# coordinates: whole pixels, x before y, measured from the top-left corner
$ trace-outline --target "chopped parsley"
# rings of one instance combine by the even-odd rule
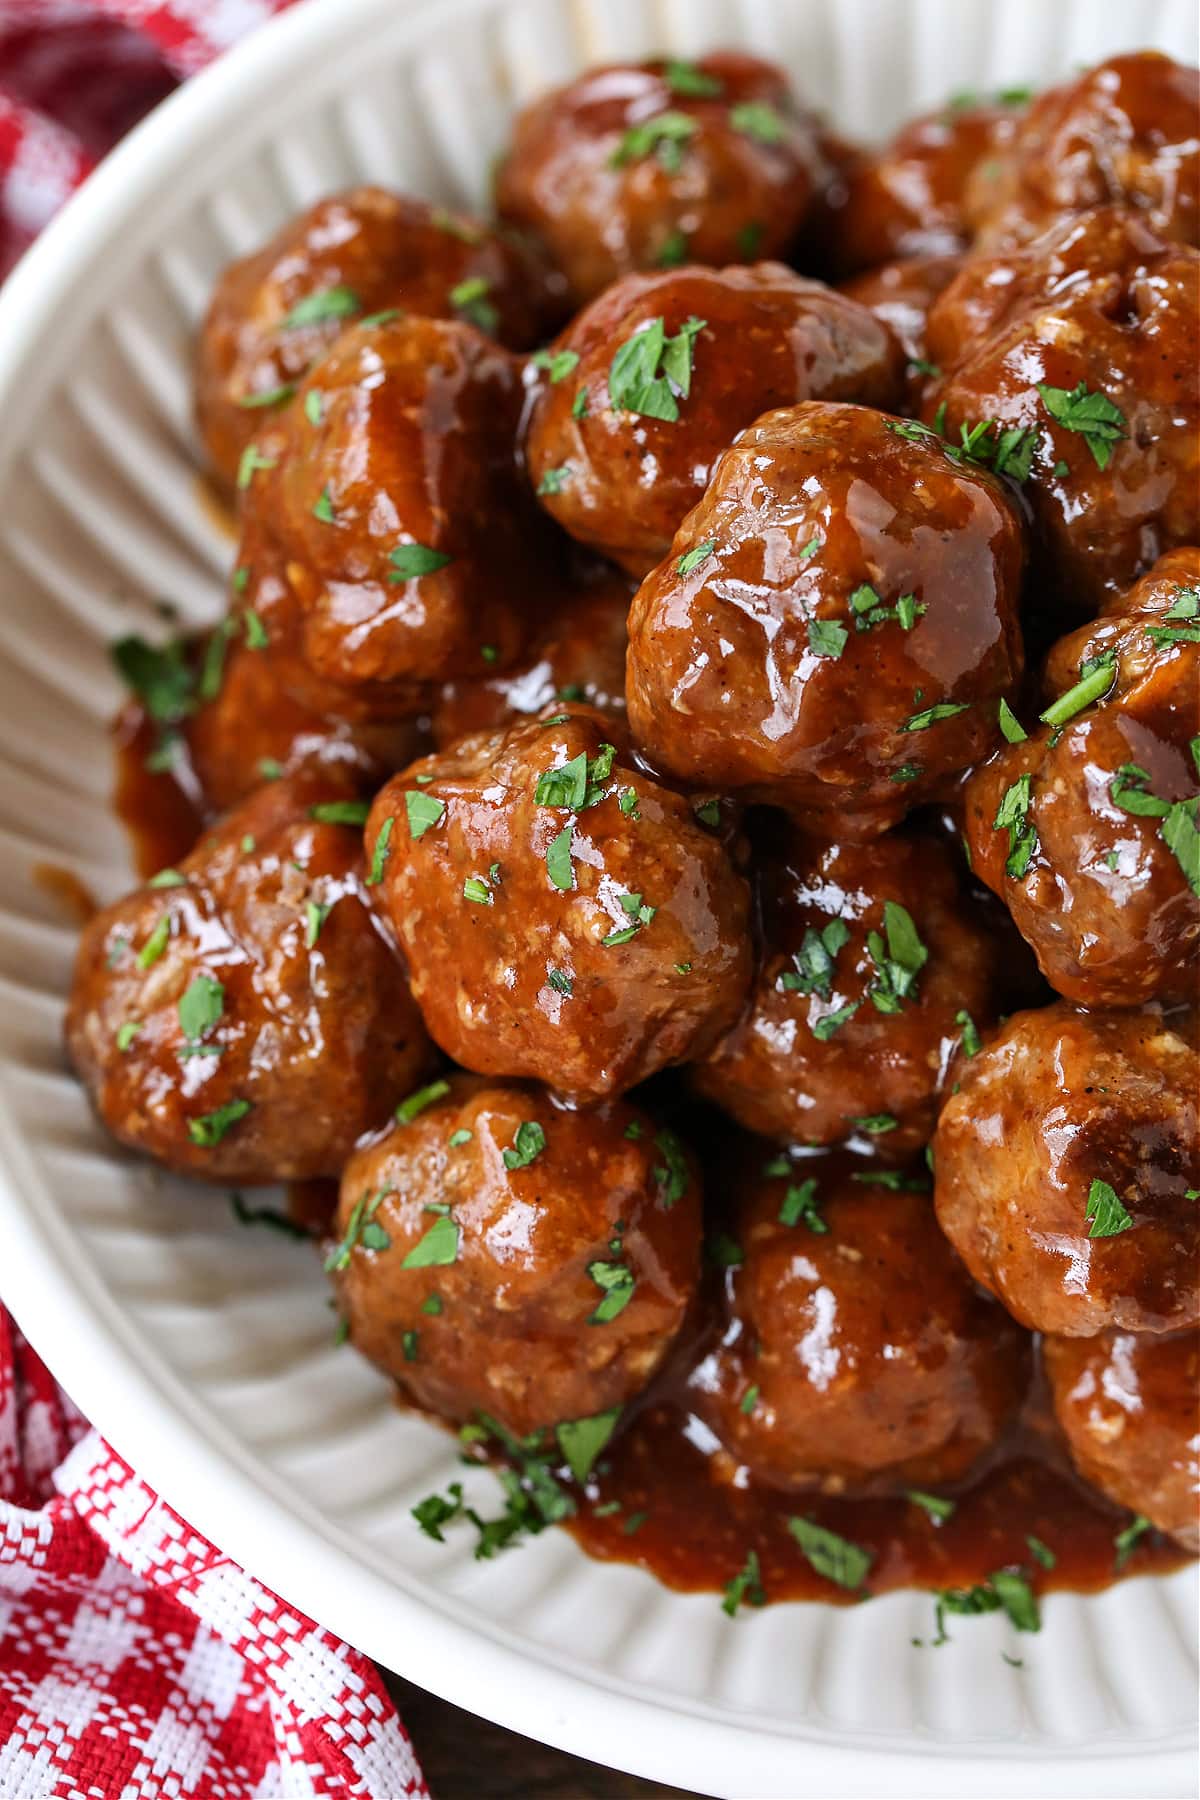
[[[617,1407],[603,1413],[586,1418],[562,1422],[556,1427],[555,1434],[564,1457],[576,1480],[582,1484],[586,1482],[597,1459],[608,1443],[619,1418],[621,1409]]]
[[[164,954],[171,932],[171,916],[165,912],[159,919],[137,956],[138,965],[144,970],[149,969]]]
[[[306,296],[293,307],[282,321],[282,330],[295,329],[325,322],[332,319],[347,318],[363,310],[358,296],[347,285],[338,285],[323,291]]]
[[[873,929],[868,935],[868,949],[877,970],[877,976],[867,994],[880,1013],[893,1014],[900,1012],[904,1001],[916,998],[916,979],[928,960],[928,951],[921,941],[911,914],[900,904],[889,900],[884,904],[885,937]]]
[[[532,365],[548,373],[551,384],[556,384],[562,380],[578,366],[580,359],[579,353],[568,349],[556,350],[544,349],[535,353],[531,359]]]
[[[460,1237],[459,1227],[447,1213],[436,1217],[422,1236],[402,1260],[400,1267],[405,1270],[452,1265],[457,1261]]]
[[[925,1512],[930,1519],[939,1524],[948,1520],[955,1512],[957,1503],[953,1500],[938,1496],[923,1490],[906,1490],[906,1498]]]
[[[956,1022],[961,1028],[961,1044],[964,1054],[970,1058],[978,1054],[981,1048],[980,1034],[969,1012],[962,1008],[955,1014]]]
[[[183,639],[174,639],[160,647],[152,646],[139,636],[131,635],[118,640],[112,645],[110,654],[120,676],[154,721],[160,724],[173,724],[187,716],[194,709],[193,676],[188,664]]]
[[[820,1042],[826,1042],[839,1030],[854,1017],[861,1002],[855,1001],[848,1003],[842,1007],[824,1014],[811,1024],[812,1033]]]
[[[322,903],[311,901],[306,902],[305,911],[306,922],[305,941],[306,947],[313,948],[316,944],[323,926],[331,909],[331,903]]]
[[[670,173],[676,173],[682,165],[683,146],[697,129],[697,122],[688,115],[676,110],[666,110],[627,129],[609,157],[610,167],[620,168],[654,154],[662,167]]]
[[[442,1078],[432,1082],[413,1092],[396,1106],[394,1116],[398,1124],[408,1124],[431,1106],[449,1094],[450,1086],[446,1079]]]
[[[1021,879],[1027,871],[1039,841],[1036,826],[1028,819],[1031,803],[1031,773],[1027,771],[1009,786],[1002,798],[993,821],[993,830],[1007,829],[1009,834],[1009,850],[1005,865],[1005,871],[1011,879]]]
[[[788,1184],[778,1215],[778,1221],[789,1228],[803,1222],[814,1234],[823,1235],[828,1233],[829,1227],[820,1210],[816,1178],[810,1177],[798,1184]]]
[[[557,968],[549,968],[547,972],[546,982],[551,989],[565,997],[573,997],[573,977]]]
[[[808,647],[818,657],[840,660],[849,637],[848,629],[834,620],[810,619],[807,626]]]
[[[1196,622],[1200,614],[1200,590],[1193,588],[1180,588],[1173,604],[1163,615],[1164,624],[1147,627],[1145,634],[1152,646],[1159,649],[1183,642],[1200,642],[1200,625]]]
[[[1090,391],[1083,380],[1071,391],[1038,382],[1038,391],[1051,417],[1065,429],[1083,436],[1097,467],[1104,471],[1111,459],[1114,444],[1128,435],[1126,418],[1102,391]]]
[[[721,1603],[722,1611],[733,1618],[741,1605],[760,1607],[766,1604],[766,1596],[762,1585],[759,1559],[755,1550],[750,1550],[747,1554],[743,1567],[723,1588],[724,1597]]]
[[[465,279],[451,288],[448,297],[451,305],[470,322],[485,332],[495,332],[499,322],[499,315],[496,307],[488,297],[491,285],[486,277],[474,276]]]
[[[348,1218],[346,1231],[340,1243],[331,1250],[324,1261],[325,1272],[337,1272],[347,1268],[354,1250],[360,1245],[370,1250],[383,1250],[391,1247],[391,1237],[374,1217],[383,1201],[392,1190],[384,1188],[372,1195],[368,1188],[355,1203]]]
[[[323,396],[321,390],[313,388],[306,393],[303,405],[305,416],[308,423],[314,427],[319,426],[323,417]]]
[[[118,1051],[123,1054],[129,1050],[135,1038],[144,1028],[142,1022],[135,1020],[126,1020],[119,1027],[116,1034],[116,1043]]]
[[[241,396],[235,403],[241,409],[260,409],[271,408],[283,404],[295,394],[295,383],[283,383],[271,388]]]
[[[775,107],[764,101],[749,101],[734,106],[730,109],[729,122],[734,130],[763,144],[770,145],[778,144],[785,138],[788,124]]]
[[[535,1121],[523,1121],[515,1132],[513,1147],[504,1148],[502,1156],[504,1166],[509,1172],[527,1168],[546,1148],[546,1135],[541,1125]]]
[[[489,883],[483,878],[472,876],[465,878],[462,889],[463,897],[474,904],[487,905],[492,904],[492,893]]]
[[[384,821],[376,838],[373,848],[371,862],[365,878],[365,886],[377,885],[382,881],[389,856],[391,852],[391,837],[394,824],[394,817],[388,816]],[[411,799],[412,795],[405,798]]]
[[[177,869],[167,868],[160,871],[151,878],[147,884],[150,888],[158,890],[171,888],[186,885],[186,879]]]
[[[568,463],[559,467],[546,469],[537,486],[536,493],[540,496],[553,496],[561,493],[570,478],[572,466]]]
[[[750,220],[738,229],[735,241],[738,255],[749,261],[755,260],[765,232],[763,222],[756,220]]]
[[[180,1026],[190,1045],[197,1046],[200,1039],[220,1021],[224,1008],[224,987],[221,982],[203,974],[194,978],[179,1001],[177,1010]]]
[[[1026,740],[1028,735],[1003,697],[999,702],[998,711],[998,720],[1002,734],[1008,743],[1018,743]]]
[[[1101,1179],[1093,1179],[1090,1185],[1085,1216],[1089,1223],[1088,1239],[1108,1238],[1119,1234],[1133,1226],[1133,1218],[1111,1185]]]
[[[450,564],[453,558],[448,554],[422,544],[414,542],[398,545],[391,551],[389,559],[391,566],[387,579],[389,583],[398,584],[433,573]]]
[[[421,791],[405,791],[405,804],[410,837],[416,841],[427,831],[440,822],[446,810],[444,802]]]
[[[687,1191],[689,1182],[688,1165],[681,1141],[671,1129],[664,1127],[656,1132],[653,1142],[664,1161],[653,1166],[652,1172],[659,1189],[659,1199],[665,1210],[677,1203]]]
[[[827,999],[831,995],[837,955],[849,939],[850,933],[843,920],[835,917],[819,931],[810,927],[805,930],[800,950],[792,954],[794,969],[781,973],[778,983],[780,990],[786,992],[794,991],[809,995],[814,994]]]
[[[663,317],[652,318],[618,348],[609,367],[608,388],[612,408],[675,423],[679,418],[679,399],[689,397],[695,340],[707,322],[691,315],[675,335],[666,337]]]
[[[786,1523],[805,1558],[816,1572],[843,1588],[860,1592],[868,1575],[873,1559],[871,1554],[852,1542],[807,1518],[791,1516]]]
[[[724,1232],[717,1232],[710,1237],[706,1246],[708,1257],[717,1268],[729,1269],[741,1266],[745,1260],[745,1254],[742,1248],[734,1239]]]
[[[625,1263],[597,1260],[587,1264],[587,1274],[602,1292],[602,1296],[594,1312],[589,1315],[587,1323],[594,1325],[606,1323],[614,1319],[621,1313],[632,1298],[636,1284],[633,1272]]]
[[[1148,791],[1149,772],[1138,764],[1124,764],[1110,780],[1109,795],[1114,804],[1130,814],[1160,819],[1159,835],[1175,857],[1193,892],[1200,897],[1200,829],[1197,825],[1197,815],[1200,810],[1200,794],[1181,801],[1169,802]],[[1200,745],[1195,738],[1192,742],[1192,757],[1200,763]]]
[[[673,92],[686,97],[711,98],[720,96],[724,90],[724,84],[719,78],[702,69],[696,63],[680,60],[670,60],[663,71],[663,79]]]
[[[209,1148],[218,1144],[235,1124],[252,1110],[252,1102],[239,1098],[226,1103],[209,1114],[188,1121],[188,1136],[198,1147]]]
[[[676,564],[677,573],[686,576],[708,559],[715,548],[716,539],[707,539],[679,557]]]
[[[686,234],[679,228],[670,231],[663,240],[655,257],[656,266],[663,268],[678,267],[687,261],[689,242]]]
[[[561,829],[548,846],[545,855],[548,876],[553,886],[561,891],[569,891],[573,884],[573,875],[571,855],[573,836],[573,826],[569,823]]]
[[[239,491],[244,491],[249,488],[255,474],[260,471],[272,469],[276,466],[276,459],[266,456],[253,444],[249,444],[244,449],[239,459],[236,476],[236,486]]]
[[[1114,1572],[1120,1572],[1125,1566],[1141,1538],[1153,1528],[1150,1520],[1141,1514],[1134,1517],[1130,1524],[1114,1536]]]
[[[925,603],[918,603],[912,593],[901,595],[893,605],[886,604],[871,584],[860,584],[849,596],[849,605],[855,621],[855,629],[861,633],[895,620],[906,631],[912,630],[918,618],[928,610]]]
[[[865,1133],[875,1136],[884,1135],[898,1128],[899,1122],[893,1115],[881,1113],[870,1115],[849,1115],[850,1122]]]
[[[1040,1566],[1049,1571],[1055,1568],[1058,1560],[1054,1551],[1039,1538],[1031,1534],[1027,1534],[1025,1540],[1026,1544],[1035,1560]]]
[[[968,710],[969,703],[939,702],[909,717],[900,728],[906,732],[914,732],[926,729],[937,722],[948,719]]]
[[[309,807],[309,815],[315,822],[358,827],[365,825],[370,810],[369,803],[363,799],[316,803]]]

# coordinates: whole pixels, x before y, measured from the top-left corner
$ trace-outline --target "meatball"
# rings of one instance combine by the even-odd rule
[[[625,713],[624,685],[628,614],[633,586],[628,578],[601,567],[552,606],[528,656],[511,669],[491,677],[445,683],[430,716],[435,743],[442,749],[468,733],[500,729],[520,718],[549,710],[556,702],[581,701],[612,718],[624,729]]]
[[[1200,549],[1170,553],[1096,623],[1058,643],[1047,663],[1047,686],[1055,697],[1030,735],[1008,746],[972,775],[965,788],[965,828],[974,870],[1006,903],[1050,984],[1068,999],[1091,1006],[1116,1007],[1191,997],[1197,989],[1196,951],[1200,941],[1200,839],[1197,834],[1200,722]]]
[[[346,782],[310,769],[262,788],[209,832],[184,862],[95,916],[82,935],[66,1022],[67,1049],[101,1119],[115,1138],[176,1170],[216,1182],[249,1184],[337,1175],[360,1134],[375,1126],[428,1066],[431,1051],[399,962],[369,908],[362,861],[361,820],[365,809]]]
[[[953,105],[907,123],[876,155],[863,158],[848,173],[844,196],[833,218],[830,255],[843,276],[902,258],[953,255],[969,247],[973,234],[964,211],[964,198],[976,167],[994,159],[1012,139],[1019,115],[1014,107],[1001,104]]]
[[[373,865],[383,870],[381,894],[410,968],[413,988],[432,1036],[457,1061],[483,1074],[534,1077],[579,1102],[618,1094],[663,1067],[699,1054],[734,1020],[749,984],[748,892],[716,836],[694,818],[689,803],[614,755],[611,721],[574,706],[546,719],[517,723],[507,733],[472,736],[400,773],[377,796],[365,834]]]
[[[1076,620],[1090,616],[1170,547],[1200,541],[1200,253],[1157,237],[1138,213],[1110,207],[1061,225],[1020,251],[969,259],[930,310],[927,335],[928,355],[947,375],[927,393],[922,414],[949,435],[970,443],[976,428],[993,425],[972,453],[992,451],[1020,482],[1034,526],[1034,579]]]
[[[561,1110],[538,1087],[459,1075],[433,1083],[401,1108],[401,1122],[352,1156],[343,1175],[331,1266],[353,1343],[421,1407],[458,1421],[481,1412],[517,1437],[619,1408],[644,1388],[678,1333],[698,1281],[701,1191],[692,1161],[676,1138],[621,1101],[582,1114]]]
[[[1000,481],[960,460],[920,427],[861,407],[812,403],[761,417],[719,460],[704,498],[683,523],[667,557],[642,583],[630,612],[627,693],[631,729],[651,761],[675,777],[780,806],[814,831],[848,840],[877,834],[986,753],[996,736],[996,702],[1021,674],[1022,650],[1017,611],[1022,564],[1021,523]]]
[[[1056,1415],[1079,1473],[1112,1499],[1145,1518],[1193,1552],[1199,1551],[1200,1437],[1197,1432],[1197,1390],[1200,1385],[1200,1334],[1194,1331],[1167,1336],[1106,1332],[1089,1339],[1048,1337],[1042,1348]]]
[[[536,344],[560,319],[565,296],[561,279],[550,275],[532,249],[478,221],[377,187],[365,186],[324,198],[294,218],[262,249],[229,265],[216,283],[197,346],[196,403],[200,433],[216,471],[233,486],[241,457],[266,415],[286,404],[310,367],[354,320],[395,308],[410,314],[465,319],[517,350]]]
[[[1160,235],[1195,246],[1200,208],[1200,139],[1196,130],[1200,103],[1200,72],[1153,51],[1114,56],[1066,84],[1042,93],[1019,124],[1008,149],[977,165],[966,195],[967,213],[979,234],[979,247],[989,252],[1025,242],[1065,215],[1117,201],[1139,209]]]
[[[717,1342],[691,1377],[689,1400],[755,1481],[793,1491],[877,1492],[958,1481],[996,1439],[1022,1398],[1028,1379],[1028,1343],[1003,1310],[977,1290],[938,1228],[927,1192],[877,1184],[869,1164],[854,1171],[846,1158],[771,1161],[742,1185],[726,1258],[724,1317]]]
[[[962,257],[947,255],[930,255],[885,264],[843,284],[841,291],[869,310],[894,333],[908,358],[906,370],[906,404],[909,411],[917,412],[928,380],[941,373],[927,356],[926,333],[930,307],[962,266]]]
[[[247,519],[276,538],[301,620],[301,649],[306,662],[325,681],[369,688],[396,682],[404,705],[414,683],[508,666],[523,647],[525,609],[540,578],[546,531],[519,480],[514,445],[522,398],[521,363],[466,324],[407,317],[346,332],[306,379],[278,429],[256,447],[256,465],[246,493]]]
[[[824,845],[792,833],[778,854],[759,863],[759,906],[764,944],[748,1012],[693,1071],[694,1085],[749,1129],[770,1137],[826,1145],[863,1133],[888,1160],[907,1160],[929,1140],[957,1047],[978,1048],[978,1032],[995,1020],[1003,942],[988,927],[987,917],[967,900],[957,869],[961,861],[940,837],[891,834],[868,846]]]
[[[900,396],[903,360],[891,332],[864,308],[776,263],[745,269],[687,269],[627,277],[582,313],[556,343],[558,363],[571,358],[569,373],[546,384],[533,406],[525,443],[529,470],[546,510],[574,536],[641,576],[665,555],[684,515],[701,499],[718,457],[741,429],[767,409],[808,399],[847,399],[887,406]]]
[[[1117,1013],[1087,1012],[1061,1003],[1013,1016],[996,1038],[959,1068],[959,1085],[942,1110],[934,1142],[935,1194],[939,1223],[972,1272],[1021,1322],[1038,1331],[1088,1337],[1107,1329],[1164,1332],[1192,1326],[1200,1320],[1199,1214],[1193,1193],[1200,1184],[1196,1133],[1200,1070],[1194,1015],[1164,1015],[1157,1009]]]
[[[778,255],[791,244],[824,172],[811,119],[798,108],[780,69],[751,56],[724,51],[692,63],[656,61],[596,68],[527,106],[517,117],[508,154],[497,174],[496,197],[500,216],[540,237],[580,305],[629,272],[690,262],[720,265]]]

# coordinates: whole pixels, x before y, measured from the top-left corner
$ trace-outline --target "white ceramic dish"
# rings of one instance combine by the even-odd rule
[[[785,1605],[731,1623],[710,1596],[674,1596],[634,1569],[593,1564],[554,1531],[488,1565],[472,1562],[465,1538],[439,1549],[415,1531],[408,1506],[457,1471],[447,1438],[394,1412],[382,1381],[332,1342],[323,1286],[307,1251],[237,1227],[222,1195],[187,1191],[113,1152],[64,1067],[58,1032],[74,937],[32,875],[36,863],[67,864],[105,901],[129,884],[126,845],[109,812],[110,766],[105,723],[118,698],[105,647],[118,632],[154,627],[153,600],[168,595],[189,622],[215,616],[230,550],[196,497],[186,368],[188,335],[217,268],[324,189],[371,177],[441,200],[479,201],[512,104],[596,58],[737,42],[777,56],[848,130],[875,133],[954,89],[1050,81],[1114,49],[1150,43],[1196,58],[1190,0],[994,0],[352,0],[322,0],[286,15],[160,109],[96,175],[0,295],[0,1292],[81,1405],[175,1506],[282,1594],[385,1663],[477,1713],[607,1763],[722,1795],[1179,1795],[1193,1792],[1195,1573],[1125,1583],[1096,1598],[1054,1595],[1017,1671],[1000,1660],[1007,1628],[993,1617],[960,1622],[951,1649],[911,1649],[929,1622],[927,1598],[900,1594],[851,1610]]]

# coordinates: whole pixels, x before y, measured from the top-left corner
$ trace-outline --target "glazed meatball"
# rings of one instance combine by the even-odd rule
[[[964,197],[978,164],[992,160],[1011,141],[1019,114],[1012,105],[970,104],[949,107],[907,123],[877,154],[862,159],[849,173],[843,199],[835,214],[830,252],[834,265],[844,276],[902,258],[953,255],[969,247],[973,233],[964,211]]]
[[[1200,103],[1200,72],[1153,51],[1119,55],[1039,97],[1018,126],[1010,147],[976,166],[966,197],[968,215],[979,233],[979,248],[989,251],[1027,242],[1063,216],[1116,201],[1140,209],[1157,233],[1195,246],[1200,195],[1200,139],[1196,128]]]
[[[720,265],[779,255],[795,236],[823,173],[811,120],[797,108],[781,70],[751,56],[718,52],[691,63],[657,61],[594,68],[573,83],[533,102],[517,116],[509,153],[497,174],[496,195],[500,215],[540,237],[580,305],[629,272],[689,262]]]
[[[1068,617],[1087,618],[1170,548],[1200,540],[1200,253],[1157,237],[1139,215],[1127,209],[1109,208],[1069,221],[1023,249],[994,258],[972,257],[931,308],[927,333],[928,357],[947,374],[926,396],[922,415],[955,440],[990,421],[1002,437],[1004,467],[1019,478],[1034,527],[1034,579]]]
[[[1193,1552],[1200,1551],[1200,1439],[1197,1416],[1197,1392],[1200,1385],[1200,1334],[1194,1331],[1167,1336],[1109,1332],[1087,1339],[1048,1337],[1042,1348],[1056,1415],[1079,1473],[1113,1500],[1140,1515]]]
[[[433,1084],[408,1104],[422,1109],[355,1154],[345,1168],[331,1256],[342,1314],[357,1348],[398,1382],[408,1399],[440,1415],[461,1421],[481,1412],[518,1437],[620,1407],[644,1388],[678,1333],[699,1277],[700,1195],[695,1169],[678,1140],[620,1101],[583,1114],[560,1110],[539,1087],[459,1075]]]
[[[851,840],[876,835],[986,752],[996,736],[996,702],[1017,680],[1023,662],[1017,608],[1022,562],[1020,521],[1000,481],[957,459],[919,426],[856,406],[815,403],[761,417],[719,460],[704,499],[685,519],[666,558],[642,583],[630,612],[627,693],[631,729],[652,762],[675,777],[782,807],[819,834]]]
[[[830,1144],[864,1134],[888,1160],[907,1160],[929,1140],[957,1047],[977,1048],[979,1031],[994,1021],[1003,943],[962,891],[957,858],[943,840],[925,834],[891,834],[868,846],[826,845],[790,833],[778,855],[759,862],[759,901],[764,945],[748,1012],[692,1072],[697,1089],[754,1132],[807,1144]]]
[[[389,309],[440,318],[463,318],[516,350],[534,345],[559,321],[565,296],[561,279],[551,276],[532,249],[478,221],[375,187],[365,186],[322,199],[292,220],[262,249],[229,265],[216,284],[197,345],[196,402],[200,433],[216,471],[233,487],[242,455],[267,414],[288,403],[296,385],[350,323]]]
[[[579,1102],[615,1096],[665,1066],[700,1054],[735,1018],[749,984],[748,891],[715,835],[693,817],[689,803],[614,755],[611,721],[574,706],[546,719],[519,723],[505,733],[474,736],[401,772],[377,797],[367,828],[368,852],[383,873],[381,896],[407,959],[415,993],[432,1036],[457,1061],[483,1074],[534,1077]]]
[[[841,291],[872,312],[898,338],[906,357],[906,409],[918,413],[927,382],[941,372],[928,358],[926,338],[928,316],[934,302],[962,266],[962,257],[936,254],[887,263],[844,284]]]
[[[529,469],[545,508],[573,536],[641,576],[665,555],[684,515],[701,499],[719,455],[762,411],[810,399],[847,399],[888,406],[900,396],[903,359],[891,332],[866,309],[776,263],[747,269],[690,269],[629,277],[612,288],[575,320],[556,344],[559,359],[572,358],[569,374],[546,383],[533,407],[525,443]]]
[[[770,1162],[742,1185],[725,1276],[725,1308],[718,1341],[691,1378],[689,1402],[710,1424],[732,1456],[758,1481],[794,1491],[877,1492],[958,1481],[998,1436],[1022,1397],[1028,1378],[1028,1342],[1002,1309],[978,1291],[937,1227],[928,1193],[873,1183],[871,1165],[820,1157]]]
[[[501,729],[518,719],[550,710],[556,702],[580,701],[614,719],[624,730],[625,708],[624,684],[628,613],[634,584],[628,578],[602,566],[564,597],[555,600],[528,656],[508,671],[478,680],[460,679],[443,685],[430,719],[436,745],[444,749],[468,733]]]
[[[82,935],[66,1023],[67,1049],[103,1123],[118,1140],[178,1171],[216,1182],[249,1184],[337,1175],[360,1133],[377,1125],[428,1065],[431,1050],[398,960],[369,909],[362,862],[361,821],[365,808],[344,781],[309,770],[263,787],[208,834],[183,863],[95,916]]]
[[[1194,1017],[1151,1010],[1091,1014],[1060,1002],[1043,1010],[1016,1014],[980,1053],[960,1065],[958,1089],[943,1107],[934,1142],[937,1219],[973,1275],[1029,1328],[1069,1336],[1091,1336],[1107,1329],[1164,1332],[1193,1326],[1200,1317],[1199,1212],[1190,1193],[1200,1185],[1196,1132],[1200,1071]]]
[[[1005,901],[1047,979],[1066,999],[1107,1008],[1189,998],[1197,992],[1197,949],[1200,944],[1200,867],[1197,831],[1200,718],[1200,549],[1169,554],[1093,626],[1058,643],[1047,663],[1048,707],[1028,737],[1009,745],[972,775],[965,788],[965,831],[975,872]]]
[[[280,428],[255,447],[260,459],[246,492],[247,518],[275,536],[300,615],[303,658],[323,680],[355,686],[398,683],[404,705],[413,683],[509,666],[522,648],[525,610],[538,580],[546,530],[521,488],[515,464],[515,435],[522,402],[521,364],[466,324],[408,317],[348,331],[302,384]]]

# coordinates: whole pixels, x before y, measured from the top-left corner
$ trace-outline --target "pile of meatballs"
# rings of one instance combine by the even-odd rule
[[[1196,1143],[1200,817],[1200,460],[1197,73],[1156,54],[1122,55],[1040,95],[960,96],[871,152],[835,136],[767,62],[728,52],[594,69],[518,114],[486,221],[371,186],[324,198],[220,277],[197,343],[197,419],[213,474],[236,508],[240,536],[224,619],[200,640],[119,646],[163,774],[200,807],[204,826],[187,856],[93,918],[84,931],[66,1025],[70,1058],[111,1135],[170,1169],[224,1186],[336,1179],[341,1194],[323,1246],[344,1330],[411,1403],[458,1425],[481,1418],[528,1444],[591,1421],[596,1441],[622,1429],[686,1345],[695,1407],[727,1453],[730,1477],[796,1493],[878,1494],[964,1483],[996,1453],[1036,1381],[1079,1473],[1184,1545],[1195,1546],[1200,1180]]]

